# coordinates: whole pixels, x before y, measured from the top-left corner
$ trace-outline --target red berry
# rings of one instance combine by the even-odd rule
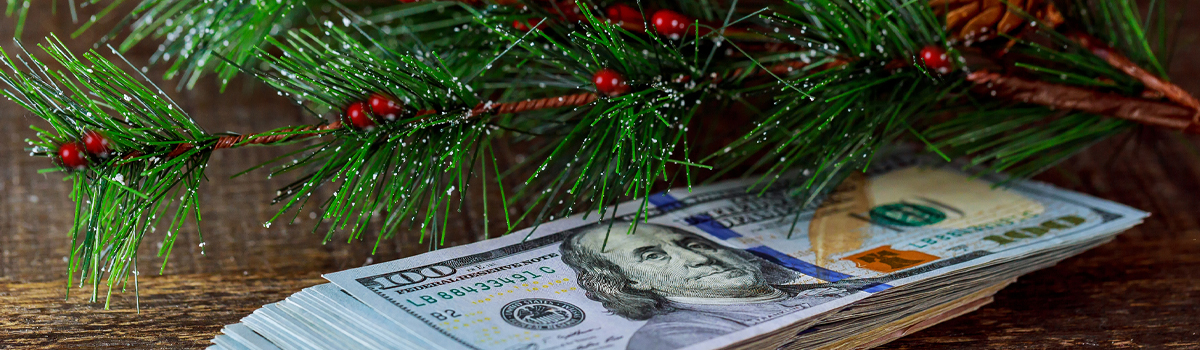
[[[657,11],[652,15],[651,22],[658,33],[665,35],[673,39],[677,39],[686,33],[688,28],[694,21],[690,18],[682,14],[669,10],[663,9]]]
[[[921,49],[920,56],[925,66],[939,73],[948,73],[953,66],[952,62],[945,49],[937,46],[930,45]]]
[[[642,14],[634,7],[624,4],[617,4],[609,7],[606,11],[609,19],[616,22],[637,23],[642,23]]]
[[[370,129],[376,126],[375,121],[370,116],[367,110],[368,107],[366,103],[361,101],[359,102],[354,102],[347,106],[345,113],[345,119],[354,126],[360,129]]]
[[[87,131],[83,133],[83,144],[86,150],[93,156],[104,158],[108,158],[108,153],[113,151],[113,147],[108,145],[108,138],[103,136],[104,134],[93,131]]]
[[[629,92],[630,88],[624,76],[616,71],[611,69],[605,68],[595,73],[593,77],[593,83],[595,84],[598,91],[610,96],[618,96]]]
[[[412,3],[420,0],[398,0],[398,2],[405,3]]]
[[[65,167],[73,169],[82,169],[88,166],[89,161],[84,152],[84,146],[76,142],[61,144],[57,152],[60,163]]]
[[[556,6],[566,20],[575,22],[579,22],[585,20],[585,16],[583,14],[575,0],[565,0],[557,3]]]
[[[395,100],[378,93],[373,93],[368,99],[368,103],[373,114],[387,121],[394,121],[399,118],[404,110],[404,105],[395,101]]]
[[[101,158],[107,158],[111,151],[109,140],[102,134],[98,132],[89,130],[83,134],[83,142],[88,153]]]

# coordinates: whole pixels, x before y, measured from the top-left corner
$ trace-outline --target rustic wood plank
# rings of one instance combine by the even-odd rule
[[[62,282],[0,283],[0,348],[107,348],[120,349],[143,348],[188,348],[205,346],[225,324],[235,323],[264,304],[278,301],[303,288],[325,282],[319,275],[310,273],[294,275],[183,274],[140,278],[140,292],[136,295],[131,292],[114,295],[112,308],[105,310],[102,303],[88,303],[85,293],[72,294],[70,300],[64,300],[64,286]]]

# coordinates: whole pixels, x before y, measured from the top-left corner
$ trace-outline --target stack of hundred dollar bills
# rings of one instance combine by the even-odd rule
[[[570,217],[502,237],[325,275],[332,282],[305,289],[225,327],[210,349],[499,349],[503,350],[670,349],[829,349],[870,348],[976,309],[992,300],[992,295],[1022,275],[1046,267],[1108,241],[1140,221],[1148,214],[1119,204],[1033,182],[1017,182],[997,187],[1002,178],[974,177],[942,162],[941,167],[911,156],[893,156],[845,180],[837,188],[807,207],[789,193],[805,182],[776,183],[763,192],[756,189],[756,180],[734,181],[690,189],[676,189],[611,208],[605,216]]]

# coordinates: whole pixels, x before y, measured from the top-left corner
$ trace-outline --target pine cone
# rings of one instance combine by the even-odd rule
[[[968,44],[998,37],[1002,33],[1009,34],[1027,22],[1026,14],[1035,18],[1052,28],[1064,22],[1063,16],[1051,2],[1042,0],[929,0],[929,4],[937,15],[946,15],[946,27],[953,39],[966,40]]]

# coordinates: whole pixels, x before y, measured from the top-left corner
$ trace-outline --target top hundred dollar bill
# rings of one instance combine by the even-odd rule
[[[651,209],[638,213],[643,201],[632,201],[610,209],[614,215],[573,216],[502,237],[403,259],[325,275],[327,279],[428,343],[447,349],[707,349],[724,347],[781,328],[803,323],[876,293],[958,270],[1067,244],[1093,240],[1137,224],[1148,214],[1119,204],[1033,182],[1019,182],[997,189],[992,178],[974,178],[953,168],[923,165],[920,157],[898,156],[876,164],[869,172],[853,175],[821,200],[807,207],[787,194],[796,184],[776,184],[765,192],[753,190],[754,180],[733,181],[689,190],[677,189],[650,196]]]

